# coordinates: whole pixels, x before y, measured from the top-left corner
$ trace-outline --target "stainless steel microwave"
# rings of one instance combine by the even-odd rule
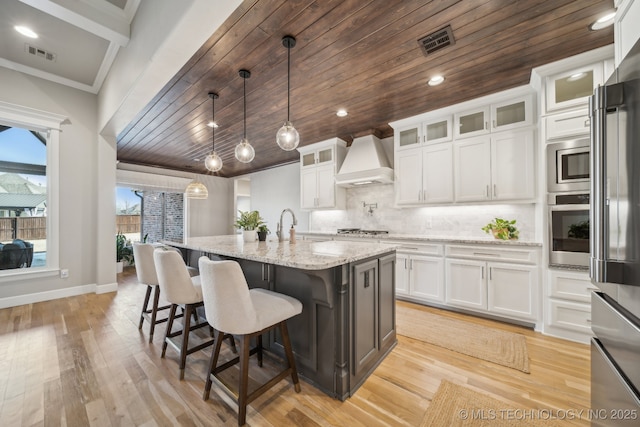
[[[590,142],[589,138],[585,138],[552,143],[547,146],[547,177],[548,191],[552,193],[561,192],[586,191],[590,191]]]

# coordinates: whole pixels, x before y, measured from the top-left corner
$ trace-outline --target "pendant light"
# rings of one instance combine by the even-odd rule
[[[250,71],[243,69],[239,70],[239,74],[243,79],[243,89],[244,111],[244,118],[243,122],[244,124],[243,137],[240,143],[236,146],[235,151],[235,156],[237,160],[243,163],[248,163],[252,161],[255,156],[255,152],[254,148],[250,145],[248,140],[246,136],[246,80],[251,76]]]
[[[204,162],[207,169],[212,172],[220,171],[223,165],[223,162],[219,155],[215,151],[215,111],[215,100],[220,96],[214,92],[209,92],[208,94],[212,101],[212,150],[211,154],[207,155]]]
[[[287,48],[287,62],[288,66],[287,79],[287,120],[284,124],[278,131],[276,137],[276,142],[280,148],[286,151],[294,150],[298,146],[300,139],[298,131],[295,129],[290,121],[290,54],[291,48],[295,46],[296,42],[295,38],[291,36],[285,36],[282,40],[283,45]]]
[[[199,182],[196,178],[188,185],[185,191],[187,198],[192,199],[208,199],[208,191],[205,185]]]

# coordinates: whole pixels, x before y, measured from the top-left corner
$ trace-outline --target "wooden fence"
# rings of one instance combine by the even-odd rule
[[[116,226],[117,232],[126,233],[139,233],[141,230],[141,215],[116,215]]]
[[[6,217],[0,218],[0,241],[9,241],[14,239],[31,240],[35,240],[46,239],[46,217]],[[139,233],[141,229],[141,215],[116,215],[116,221],[117,231],[124,233]]]
[[[46,239],[46,217],[9,217],[7,218],[0,218],[0,241],[6,241],[15,239],[30,240],[35,240]]]

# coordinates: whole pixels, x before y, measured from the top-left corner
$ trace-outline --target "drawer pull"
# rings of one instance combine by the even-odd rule
[[[414,251],[420,250],[416,247],[411,247],[401,246],[397,249],[404,250],[416,250]]]
[[[485,253],[478,252],[474,252],[473,255],[476,256],[481,256],[496,257],[500,257],[500,255],[499,254]]]

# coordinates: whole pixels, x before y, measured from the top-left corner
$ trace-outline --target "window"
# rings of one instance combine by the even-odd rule
[[[35,131],[1,125],[0,130],[0,270],[5,270],[46,266],[46,216],[47,202],[46,159],[46,137]]]
[[[58,269],[58,170],[59,142],[60,124],[66,119],[61,116],[8,103],[0,102],[0,188],[0,258],[0,280],[8,275],[11,280],[25,273],[43,273]]]

